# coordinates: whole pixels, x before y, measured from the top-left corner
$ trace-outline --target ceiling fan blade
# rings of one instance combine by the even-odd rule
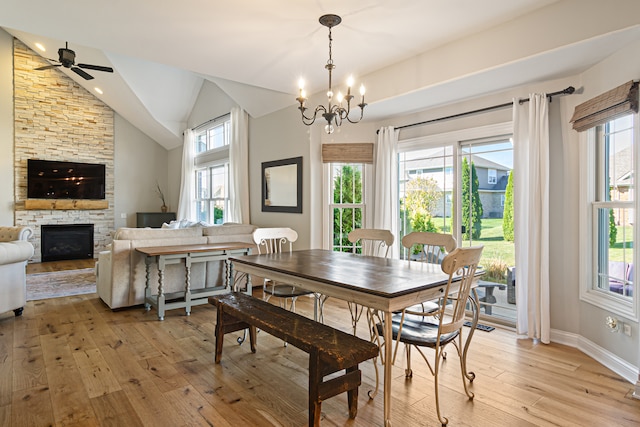
[[[83,70],[77,67],[72,67],[71,70],[82,77],[86,80],[90,80],[95,78]]]
[[[45,70],[54,68],[62,66],[60,65],[62,64],[58,64],[56,65],[49,65],[36,68],[33,70]]]
[[[108,72],[113,72],[113,68],[109,67],[96,65],[86,64],[77,64],[78,67],[88,69],[99,71]]]

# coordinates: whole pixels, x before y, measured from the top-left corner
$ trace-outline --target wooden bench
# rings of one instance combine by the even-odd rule
[[[220,363],[224,334],[248,328],[252,353],[256,351],[256,328],[283,340],[309,354],[309,426],[319,426],[322,401],[346,391],[348,396],[349,418],[355,418],[357,411],[358,389],[361,383],[361,373],[357,364],[378,356],[378,347],[374,344],[256,298],[242,293],[232,293],[209,297],[209,302],[217,306],[216,343],[215,363]],[[345,374],[325,380],[323,377],[345,369]]]

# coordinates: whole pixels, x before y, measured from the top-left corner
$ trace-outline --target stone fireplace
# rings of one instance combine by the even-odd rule
[[[43,251],[42,226],[61,225],[91,225],[93,229],[90,251],[81,250],[85,259],[90,252],[92,257],[109,244],[114,226],[114,111],[63,73],[56,69],[33,72],[33,69],[49,63],[17,39],[14,39],[14,147],[15,225],[32,227],[34,234],[30,240],[36,249],[31,262],[40,262]],[[100,163],[106,166],[105,208],[74,206],[26,206],[27,196],[27,160],[32,158],[90,163]]]
[[[41,258],[42,262],[78,259],[92,259],[94,246],[94,228],[93,224],[63,224],[59,225],[41,225]]]

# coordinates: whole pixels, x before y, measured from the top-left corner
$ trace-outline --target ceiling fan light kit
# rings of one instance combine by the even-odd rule
[[[325,66],[329,74],[329,88],[327,92],[328,106],[318,105],[314,110],[313,116],[309,117],[304,113],[308,109],[305,105],[307,100],[306,93],[304,89],[304,81],[300,78],[299,85],[299,97],[296,98],[299,104],[298,108],[301,112],[301,118],[303,123],[308,126],[313,125],[319,113],[327,122],[325,130],[329,135],[346,120],[351,123],[358,123],[363,117],[363,112],[366,104],[364,100],[365,90],[364,84],[360,86],[361,102],[357,105],[360,109],[360,116],[356,119],[350,118],[351,106],[351,102],[354,97],[351,93],[351,88],[353,84],[353,77],[349,78],[347,84],[347,93],[344,97],[339,91],[336,97],[336,103],[333,103],[334,95],[332,85],[332,72],[335,67],[332,58],[332,36],[331,29],[341,23],[341,17],[334,14],[328,14],[320,17],[319,22],[329,29],[329,58]]]
[[[48,60],[60,63],[58,64],[49,65],[36,68],[34,70],[46,70],[62,66],[69,69],[85,79],[86,80],[94,79],[94,77],[82,69],[88,69],[98,71],[113,73],[113,68],[104,66],[78,63],[80,64],[75,64],[75,57],[76,55],[74,51],[68,48],[68,42],[65,43],[65,48],[58,49],[59,58],[57,61],[53,59]]]

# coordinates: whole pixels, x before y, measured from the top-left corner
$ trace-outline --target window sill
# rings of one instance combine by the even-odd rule
[[[627,319],[635,322],[639,321],[637,310],[635,309],[636,305],[635,299],[628,299],[602,291],[590,289],[588,290],[582,290],[580,300],[602,309],[623,317]]]

